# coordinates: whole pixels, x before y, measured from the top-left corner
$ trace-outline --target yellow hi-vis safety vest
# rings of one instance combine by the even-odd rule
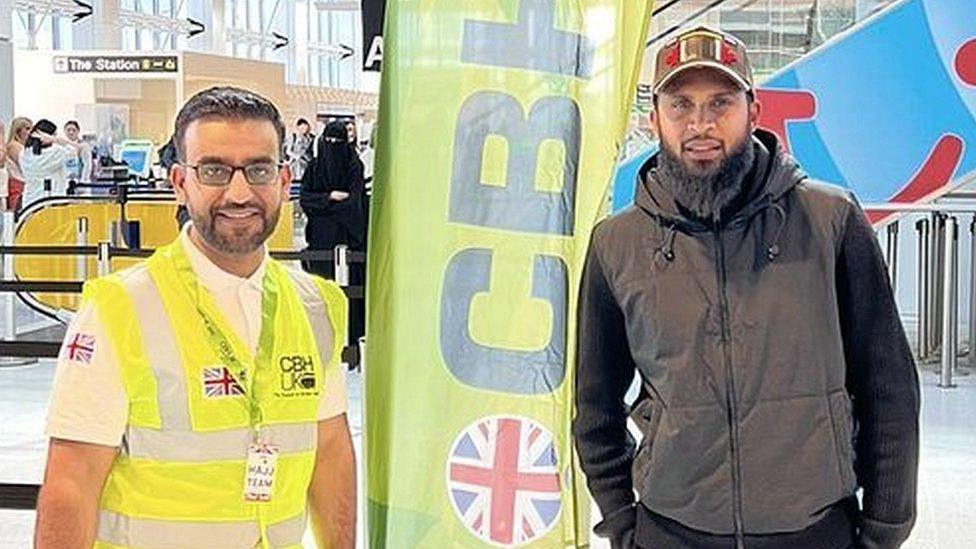
[[[130,407],[124,439],[101,495],[95,548],[207,548],[300,547],[306,524],[307,495],[315,460],[317,436],[317,413],[326,369],[339,368],[347,317],[347,300],[337,285],[269,260],[263,280],[262,328],[256,357],[229,328],[209,293],[198,286],[180,241],[159,249],[149,260],[135,267],[85,284],[84,298],[93,302],[117,357]],[[244,496],[248,447],[258,440],[278,447],[277,469],[270,502],[248,502]]]

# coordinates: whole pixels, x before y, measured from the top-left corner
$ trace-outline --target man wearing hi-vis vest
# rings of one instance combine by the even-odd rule
[[[355,462],[345,410],[345,386],[340,360],[347,310],[346,298],[335,284],[286,267],[269,258],[264,244],[276,226],[282,202],[288,199],[291,174],[280,158],[285,129],[275,106],[257,94],[234,88],[212,88],[193,96],[176,117],[175,133],[178,161],[169,177],[180,202],[186,205],[192,220],[174,242],[158,249],[145,263],[85,284],[83,304],[68,331],[58,363],[47,427],[51,440],[45,477],[38,504],[37,548],[241,548],[300,547],[309,518],[320,546],[352,548],[355,534]]]

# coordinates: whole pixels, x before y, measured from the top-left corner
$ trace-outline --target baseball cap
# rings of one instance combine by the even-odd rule
[[[702,26],[682,33],[665,44],[657,53],[652,91],[655,95],[676,76],[687,69],[706,67],[721,71],[747,91],[753,90],[753,76],[745,45],[732,35]]]

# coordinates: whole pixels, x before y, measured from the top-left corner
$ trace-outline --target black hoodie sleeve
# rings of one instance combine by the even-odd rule
[[[853,205],[848,214],[839,256],[836,281],[841,325],[847,366],[847,386],[852,398],[854,414],[858,429],[856,445],[856,470],[858,483],[863,489],[863,510],[861,520],[861,544],[868,549],[895,549],[909,536],[916,514],[916,491],[919,445],[919,384],[914,361],[897,310],[884,261],[873,230],[859,207]]]
[[[599,227],[597,227],[587,255],[579,295],[576,366],[576,414],[573,425],[576,446],[590,491],[605,518],[595,529],[596,534],[609,537],[614,548],[629,546],[635,524],[634,497],[631,468],[635,444],[627,429],[628,407],[623,400],[635,374],[635,366],[629,350],[623,315],[611,292],[597,252]]]

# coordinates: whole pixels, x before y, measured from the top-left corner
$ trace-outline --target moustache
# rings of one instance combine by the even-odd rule
[[[230,214],[243,214],[250,213],[265,214],[265,209],[259,204],[255,203],[234,204],[223,204],[214,206],[210,211],[214,214],[219,214],[223,213]]]

